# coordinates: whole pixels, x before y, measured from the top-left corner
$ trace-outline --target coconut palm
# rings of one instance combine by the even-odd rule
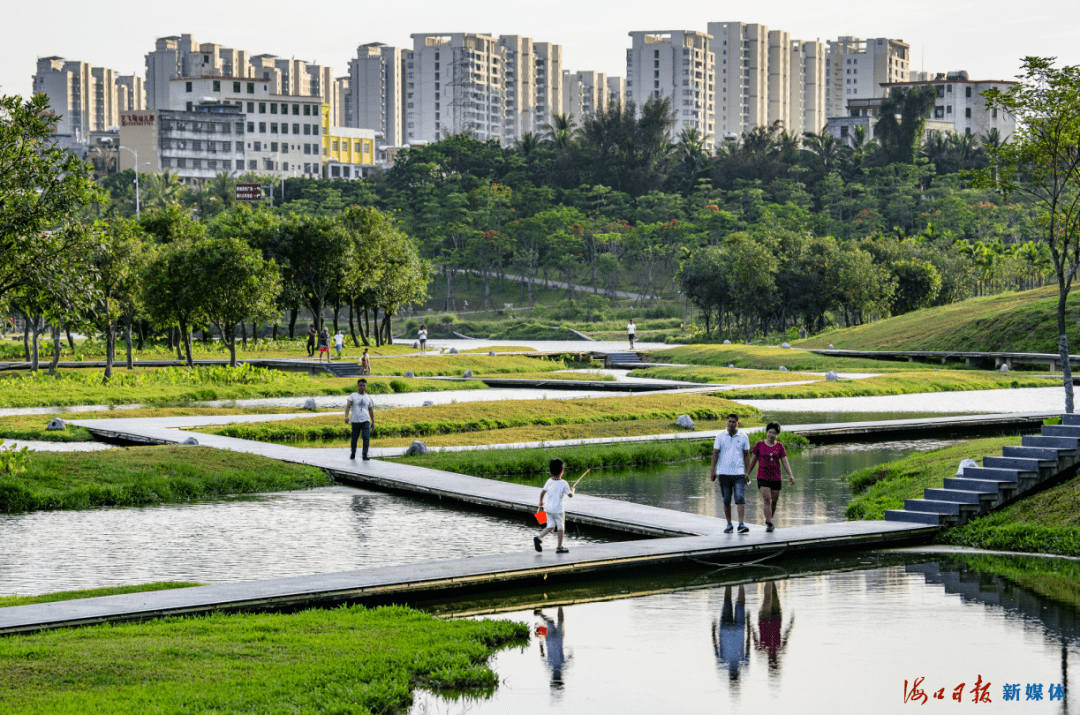
[[[546,132],[545,140],[552,144],[558,152],[562,152],[568,149],[576,135],[576,124],[571,114],[554,114],[552,118],[552,123],[543,125],[542,129]]]
[[[163,209],[168,207],[181,205],[185,187],[176,174],[166,170],[159,174],[148,174],[144,180],[144,197],[141,202],[149,209]]]

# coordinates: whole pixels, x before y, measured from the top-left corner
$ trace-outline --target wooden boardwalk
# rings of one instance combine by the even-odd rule
[[[568,579],[580,574],[691,561],[719,562],[750,561],[788,551],[804,552],[840,548],[869,548],[928,540],[938,528],[934,526],[895,522],[846,522],[788,528],[769,533],[753,524],[749,534],[723,534],[723,520],[623,501],[582,495],[567,501],[567,521],[650,538],[603,544],[575,546],[570,554],[538,553],[523,546],[522,552],[257,581],[50,603],[0,609],[0,635],[107,622],[116,622],[226,610],[249,610],[394,598],[420,591],[432,596],[473,587]],[[539,491],[533,487],[376,460],[350,460],[345,449],[305,449],[178,431],[176,426],[189,426],[193,418],[117,419],[72,421],[97,433],[150,443],[179,443],[194,435],[202,445],[322,467],[340,481],[521,514],[534,513]]]

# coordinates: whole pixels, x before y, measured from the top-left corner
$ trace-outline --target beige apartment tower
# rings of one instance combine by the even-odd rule
[[[713,146],[715,129],[714,110],[715,56],[710,44],[710,34],[691,31],[629,32],[633,45],[627,52],[626,94],[629,101],[634,102],[639,112],[646,102],[655,98],[668,98],[675,113],[675,122],[672,139],[676,139],[683,130],[696,129],[703,138],[710,152]]]
[[[406,120],[406,62],[407,50],[389,46],[379,42],[374,42],[358,46],[357,57],[349,62],[349,85],[352,127],[373,129],[382,136],[377,139],[379,146],[402,146],[407,140],[404,131]]]
[[[885,96],[884,84],[909,81],[910,72],[910,46],[902,41],[886,38],[874,38],[865,40],[848,36],[842,36],[830,42],[826,62],[827,110],[828,117],[843,116],[849,100],[859,98],[875,98]]]

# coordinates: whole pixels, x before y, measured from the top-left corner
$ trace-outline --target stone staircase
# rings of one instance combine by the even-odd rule
[[[982,467],[965,469],[962,477],[946,478],[942,489],[925,489],[923,499],[907,499],[903,510],[886,510],[885,520],[948,526],[961,525],[1006,504],[1040,484],[1066,472],[1074,472],[1080,459],[1080,414],[1064,414],[1061,425],[1043,426],[1040,436],[1023,436],[1021,446],[1003,448],[1002,457],[984,457]]]
[[[337,377],[361,377],[362,375],[359,363],[344,362],[332,363],[325,366],[326,371]]]
[[[640,355],[636,352],[614,352],[606,354],[606,367],[618,369],[632,369],[642,366]]]

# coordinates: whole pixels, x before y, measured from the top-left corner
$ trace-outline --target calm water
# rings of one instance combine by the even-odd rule
[[[243,581],[526,550],[535,531],[522,519],[480,514],[434,503],[345,487],[331,487],[306,491],[269,494],[258,497],[141,508],[121,508],[0,515],[0,595],[29,594],[166,580],[183,580],[210,583]],[[589,533],[576,537],[582,542],[610,541]]]
[[[980,677],[990,701],[975,712],[1062,713],[1075,709],[1076,694],[1050,702],[1050,687],[1068,684],[1070,667],[1080,667],[1080,632],[1077,609],[951,559],[907,558],[907,563],[875,564],[889,559],[863,554],[820,564],[802,574],[760,568],[759,574],[703,577],[698,584],[687,578],[629,580],[589,591],[598,602],[582,602],[585,588],[559,593],[520,594],[511,607],[489,616],[529,622],[533,634],[527,647],[500,651],[490,663],[501,680],[495,692],[448,699],[419,690],[410,713],[530,713],[651,715],[664,712],[713,713],[889,713],[910,711],[912,703],[904,704],[905,682],[924,677],[920,688],[928,695],[924,712],[972,711],[973,688]],[[1019,684],[1019,701],[1004,701],[1004,684]],[[1042,701],[1026,699],[1027,685],[1042,685]],[[962,704],[952,701],[953,690],[964,683]],[[831,567],[861,568],[850,572],[824,571]],[[476,603],[477,613],[492,604]],[[932,697],[943,688],[944,701]]]
[[[0,594],[26,594],[163,580],[187,580],[209,583],[241,581],[526,550],[535,529],[522,519],[474,512],[405,497],[344,487],[156,507],[44,512],[0,517]],[[779,527],[840,520],[851,491],[839,478],[850,471],[944,444],[938,441],[923,440],[872,445],[838,445],[814,448],[791,455],[797,486],[784,488],[775,522]],[[661,467],[597,471],[578,487],[585,493],[714,516],[722,514],[722,501],[707,476],[706,462]],[[569,538],[575,543],[601,542],[613,537],[571,527]],[[750,491],[747,500],[747,522],[761,524],[759,498]]]

